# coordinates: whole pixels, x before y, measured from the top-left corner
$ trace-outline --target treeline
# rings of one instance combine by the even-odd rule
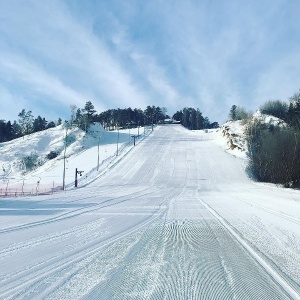
[[[180,122],[183,126],[191,130],[197,130],[214,128],[218,128],[219,126],[218,122],[213,122],[211,123],[207,117],[204,117],[199,109],[189,108],[186,107],[181,110],[176,112],[173,116],[173,119]]]
[[[297,127],[300,131],[300,92],[299,92],[290,97],[290,102],[288,103],[284,101],[278,100],[270,100],[259,107],[260,112],[264,114],[273,116],[280,119],[286,123],[291,127]],[[229,119],[234,121],[239,120],[246,120],[251,118],[252,116],[251,112],[246,111],[246,109],[240,106],[233,105],[230,110],[229,115]]]
[[[246,138],[248,146],[249,165],[248,169],[258,181],[281,184],[287,187],[300,186],[300,91],[291,97],[289,103],[279,100],[271,100],[267,102],[260,107],[260,111],[265,114],[273,116],[283,121],[278,122],[267,123],[259,119],[255,119],[248,122],[246,132]],[[230,114],[233,115],[231,110]]]
[[[75,106],[71,106],[71,123],[76,125],[83,129],[83,130],[87,130],[88,126],[93,122],[97,122],[101,123],[103,127],[107,130],[112,130],[118,128],[124,128],[142,126],[156,124],[160,122],[169,117],[167,114],[167,109],[163,107],[147,106],[145,110],[135,108],[115,109],[110,109],[103,112],[97,114],[92,103],[88,101],[83,109],[78,108]]]
[[[94,116],[93,119],[94,122],[100,122],[105,129],[115,128],[119,126],[123,128],[127,128],[129,126],[145,126],[153,124],[157,124],[161,123],[165,120],[171,118],[167,113],[167,109],[163,107],[147,106],[145,110],[128,108],[124,109],[111,109]],[[185,108],[182,110],[178,111],[173,115],[172,119],[179,122],[188,129],[195,130],[203,129],[208,128],[216,128],[220,125],[216,122],[211,123],[207,117],[203,117],[199,109],[189,108]]]
[[[32,111],[26,111],[24,108],[18,115],[19,119],[12,122],[10,121],[0,120],[0,142],[10,141],[16,138],[21,137],[28,134],[54,127],[61,124],[62,120],[61,121],[60,117],[56,123],[52,121],[48,121],[43,117],[39,116],[35,118],[32,114]]]
[[[111,109],[98,113],[91,101],[87,101],[83,108],[79,108],[75,105],[70,105],[70,116],[69,120],[64,120],[71,126],[76,126],[86,131],[92,123],[97,122],[101,123],[106,130],[113,130],[117,128],[130,128],[140,126],[149,126],[155,124],[163,123],[165,119],[170,119],[170,118],[165,107],[153,106],[147,106],[145,110],[139,108]],[[44,117],[39,116],[35,118],[30,110],[26,111],[24,108],[18,115],[18,121],[10,122],[11,121],[0,120],[0,142],[4,142],[36,132],[44,130],[62,124],[62,120],[60,117],[56,123],[52,121],[48,122]],[[188,129],[195,130],[220,127],[217,122],[210,123],[208,117],[203,117],[199,109],[189,108],[185,108],[173,114],[173,119],[179,122]]]

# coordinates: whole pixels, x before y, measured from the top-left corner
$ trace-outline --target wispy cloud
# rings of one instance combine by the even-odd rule
[[[300,52],[293,55],[285,58],[275,64],[271,66],[263,72],[258,76],[258,83],[255,92],[255,98],[259,105],[259,99],[262,99],[264,101],[275,99],[288,100],[295,93],[299,91],[300,87],[299,79],[300,77],[300,68],[295,68],[295,66],[300,66]]]
[[[66,10],[65,6],[58,2],[53,2],[50,8],[37,1],[31,1],[27,12],[28,24],[24,27],[20,27],[24,13],[18,8],[16,2],[14,7],[15,11],[11,12],[5,19],[8,23],[20,18],[17,25],[20,31],[14,32],[15,36],[9,36],[10,31],[8,24],[4,30],[7,37],[17,43],[15,50],[7,43],[5,49],[1,51],[2,77],[11,77],[17,83],[26,83],[31,91],[45,95],[51,100],[60,102],[65,106],[74,104],[82,107],[86,101],[92,100],[98,109],[109,108],[110,105],[117,107],[132,103],[145,105],[147,97],[133,82],[128,72],[122,68],[118,62],[109,53],[105,46],[88,31],[74,20]],[[10,54],[13,51],[18,53],[22,52],[23,56]]]
[[[60,106],[64,114],[68,114],[68,108],[71,103],[83,108],[85,101],[91,100],[98,110],[120,107],[144,107],[149,104],[167,106],[170,114],[186,106],[199,107],[203,113],[213,120],[224,121],[232,104],[237,104],[253,110],[268,98],[284,98],[297,91],[299,83],[299,69],[300,37],[297,12],[300,8],[299,1],[268,0],[247,2],[233,1],[228,2],[196,1],[175,1],[171,4],[165,1],[157,0],[147,2],[133,1],[83,1],[53,0],[46,3],[35,0],[21,2],[14,0],[0,2],[0,75],[2,88],[8,99],[19,98],[32,103],[38,99],[43,99],[42,104],[56,108]],[[1,113],[8,110],[0,101]]]
[[[2,76],[5,76],[5,78],[11,78],[11,80],[15,80],[28,86],[32,93],[36,92],[51,98],[55,101],[59,102],[64,98],[64,104],[68,105],[73,104],[79,105],[82,101],[82,96],[69,87],[63,84],[58,78],[47,73],[40,67],[33,62],[31,62],[19,56],[8,54],[2,53],[2,59],[0,63],[0,66],[2,70]]]

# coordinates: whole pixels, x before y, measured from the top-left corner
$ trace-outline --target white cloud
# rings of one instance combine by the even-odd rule
[[[5,87],[0,84],[0,119],[5,119],[3,120],[10,121],[17,120],[17,116],[20,111],[24,108],[23,105],[25,101],[24,99],[17,97],[16,96],[11,94]]]
[[[19,4],[14,1],[11,5],[11,9],[3,22],[8,21],[4,29],[6,36],[9,41],[1,52],[2,56],[1,63],[4,68],[1,75],[12,77],[14,81],[26,83],[31,91],[52,96],[53,100],[66,104],[72,103],[82,107],[87,100],[91,100],[98,109],[117,107],[131,103],[138,105],[147,103],[147,97],[135,84],[130,75],[109,52],[101,41],[72,17],[64,5],[59,0],[46,4],[35,1],[30,1],[24,5],[24,9],[17,8]],[[19,55],[7,54],[11,52],[18,52],[23,54]],[[17,25],[17,29],[10,30],[12,25]],[[11,47],[10,42],[15,45]],[[26,24],[24,18],[26,14]]]
[[[0,30],[3,37],[0,49],[0,77],[7,90],[13,89],[14,83],[19,85],[19,94],[28,93],[44,96],[61,105],[75,104],[81,108],[87,100],[92,101],[97,110],[101,109],[131,106],[143,108],[151,104],[168,107],[170,113],[185,106],[197,107],[213,121],[223,120],[233,103],[253,110],[259,102],[259,98],[281,97],[296,88],[299,75],[296,67],[299,62],[299,35],[295,25],[297,19],[293,12],[298,5],[286,5],[282,0],[249,2],[245,3],[234,1],[226,4],[207,1],[177,1],[171,4],[157,0],[146,2],[141,6],[136,2],[69,2],[56,0],[45,3],[33,0],[28,0],[21,5],[17,0],[0,2]],[[290,31],[294,35],[293,40],[286,38]],[[80,10],[84,5],[85,11]]]
[[[54,76],[52,76],[44,71],[39,67],[35,64],[26,60],[19,56],[1,53],[2,59],[0,62],[0,64],[2,71],[2,76],[9,77],[13,77],[15,81],[25,83],[29,88],[33,92],[37,92],[50,97],[55,101],[61,102],[63,98],[63,104],[80,104],[82,101],[82,96],[69,87],[64,85],[61,81]]]
[[[300,53],[295,54],[284,58],[276,63],[272,65],[261,74],[260,74],[257,87],[255,91],[255,99],[257,104],[261,104],[269,100],[276,100],[274,99],[287,100],[297,92],[299,91],[300,85],[299,81],[300,75],[300,70],[298,66],[300,65]]]

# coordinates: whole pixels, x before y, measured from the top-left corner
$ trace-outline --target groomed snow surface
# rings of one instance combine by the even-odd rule
[[[178,125],[158,126],[147,138],[141,140],[109,168],[87,185],[51,195],[0,198],[0,299],[218,299],[300,299],[300,191],[252,182],[245,172],[246,161],[225,151],[216,140],[220,139],[220,133],[215,130],[209,131],[191,132]],[[86,164],[91,163],[86,156],[81,156],[81,161]]]

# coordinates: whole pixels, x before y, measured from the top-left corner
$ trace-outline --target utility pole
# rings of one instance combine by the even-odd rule
[[[78,187],[78,182],[77,175],[80,174],[78,175],[82,176],[82,173],[85,171],[78,171],[78,170],[76,167],[75,174],[75,187]]]
[[[128,123],[129,135],[129,144],[131,140],[130,133],[130,123]]]
[[[38,195],[39,191],[39,186],[41,179],[41,177],[39,177],[39,180],[37,182],[36,191],[36,195]]]
[[[135,135],[131,136],[133,137],[134,145],[135,147],[136,143],[136,136]]]
[[[116,128],[118,128],[117,131],[118,131],[117,138],[117,149],[116,156],[118,156],[118,152],[119,148],[118,150],[119,138],[119,126]]]
[[[152,114],[152,132],[153,130],[153,119],[154,117],[152,112]]]
[[[5,195],[7,196],[8,195],[8,191],[9,179],[8,179],[6,187]]]
[[[64,161],[63,168],[63,183],[62,190],[65,190],[65,172],[66,168],[65,164],[66,156],[66,151],[67,135],[68,128],[68,124],[67,122],[65,123],[66,129],[64,148],[64,152],[63,163]]]
[[[98,134],[98,138],[97,153],[97,172],[99,169],[100,160],[99,155],[100,155],[99,152],[100,143],[101,135],[101,131],[93,131]]]
[[[99,151],[100,137],[101,137],[99,133],[98,142],[98,152],[97,165],[97,172],[99,169]]]
[[[25,179],[23,177],[22,190],[22,196],[24,196],[24,183]]]

